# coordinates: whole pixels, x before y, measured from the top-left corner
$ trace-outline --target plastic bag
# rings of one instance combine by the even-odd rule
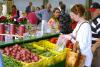
[[[67,41],[67,39],[66,35],[60,35],[56,44],[58,45],[58,46],[57,50],[60,51],[64,49],[66,45]]]

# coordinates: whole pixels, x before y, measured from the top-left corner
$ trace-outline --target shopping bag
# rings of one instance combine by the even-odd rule
[[[71,51],[67,53],[66,62],[66,67],[84,67],[85,59],[86,58],[82,53],[81,55],[79,44],[77,40],[76,42],[73,46],[73,47]]]
[[[75,65],[75,67],[84,67],[85,60],[86,56],[82,54],[80,50],[79,43],[77,40],[73,47],[73,52],[79,53],[78,54],[77,59]]]
[[[78,53],[72,52],[74,51],[70,51],[67,53],[66,62],[66,67],[75,67],[75,63],[76,63],[78,57]]]
[[[79,52],[79,48],[77,44],[79,43],[77,41],[74,45],[73,43],[73,48],[71,48],[72,50],[67,53],[66,62],[66,67],[75,67],[76,65],[76,61],[78,60]],[[72,43],[71,41],[70,43]]]
[[[82,54],[81,53],[78,57],[77,61],[76,62],[75,67],[84,67],[85,60],[86,56]]]
[[[64,35],[60,35],[56,44],[57,44],[58,48],[56,49],[59,51],[63,50],[65,47],[67,42],[67,38],[66,35],[62,34]]]

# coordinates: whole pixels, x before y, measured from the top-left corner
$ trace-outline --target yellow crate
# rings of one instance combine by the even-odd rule
[[[29,63],[22,62],[23,66],[24,67],[41,67],[43,62],[43,60],[46,60],[44,59],[39,60],[41,61]]]
[[[41,56],[41,58],[38,62],[34,62],[28,63],[17,60],[12,57],[12,59],[16,61],[21,63],[23,66],[21,67],[39,67],[43,66],[43,62],[44,62],[46,58]],[[7,56],[3,54],[3,56],[7,57],[9,56]]]
[[[46,58],[44,62],[43,63],[43,67],[45,67],[56,64],[57,63],[65,60],[66,58],[67,52],[71,50],[66,48],[64,51],[59,52],[55,51],[50,51],[57,55],[49,57],[44,57]]]
[[[57,45],[50,42],[46,40],[42,40],[38,42],[32,42],[40,46],[45,48],[46,49],[55,50],[57,47]]]

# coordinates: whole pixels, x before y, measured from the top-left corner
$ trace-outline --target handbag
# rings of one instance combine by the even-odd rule
[[[76,46],[77,48],[72,50],[68,52],[67,51],[66,61],[66,65],[64,66],[69,67],[84,67],[85,59],[86,58],[85,55],[81,54],[78,44],[80,44],[78,42],[74,44],[78,46]],[[73,48],[74,48],[74,47],[73,46]]]

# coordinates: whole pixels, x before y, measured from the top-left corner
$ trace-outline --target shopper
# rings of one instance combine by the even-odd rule
[[[100,60],[100,4],[96,2],[92,3],[92,4],[89,10],[91,13],[91,15],[92,19],[90,23],[91,23],[92,35],[92,45],[93,43],[92,49],[94,53],[94,58],[92,63],[92,67],[100,67],[100,62],[99,64]]]
[[[71,20],[70,16],[68,16],[70,15],[65,12],[66,10],[66,6],[67,5],[63,4],[61,6],[61,14],[59,18],[60,22],[60,32],[64,34],[68,34],[72,32],[71,25],[70,27]]]
[[[91,23],[92,35],[92,39],[93,45],[95,43],[97,38],[100,38],[100,29],[99,31],[100,27],[100,4],[99,4],[95,2],[95,3],[92,4],[89,10],[91,12],[91,16],[92,18]]]
[[[76,27],[72,33],[68,35],[66,35],[67,39],[71,40],[74,44],[76,41],[80,42],[79,43],[79,45],[81,53],[86,56],[85,62],[84,66],[89,67],[91,67],[92,57],[93,59],[91,48],[91,40],[92,42],[91,38],[92,40],[91,28],[88,22],[84,17],[85,9],[83,6],[84,5],[78,4],[74,5],[71,9],[71,10],[70,14],[71,18],[77,22],[78,22]],[[76,45],[72,45],[74,46]]]
[[[47,3],[46,6],[46,8],[36,12],[37,16],[38,16],[42,19],[40,20],[44,21],[48,22],[51,17],[52,13],[51,8],[52,7],[50,3]],[[41,14],[42,15],[41,18],[39,15]]]
[[[29,4],[26,8],[26,12],[27,14],[31,12],[32,12],[32,2],[29,2]]]
[[[41,26],[42,35],[44,33],[48,33],[47,32],[48,25],[47,27],[48,23],[49,19],[50,19],[52,14],[51,7],[52,7],[50,3],[47,3],[46,6],[46,8],[36,12],[36,14],[39,19],[41,19],[41,23],[38,25]]]
[[[41,22],[42,14],[36,14],[38,20],[37,24],[39,24]],[[40,7],[36,7],[35,13],[36,12],[37,12],[41,10],[41,8]]]
[[[50,27],[51,32],[55,32],[53,33],[58,32],[59,32],[59,20],[60,12],[59,8],[54,8],[52,17],[51,18],[48,23],[49,29]]]

